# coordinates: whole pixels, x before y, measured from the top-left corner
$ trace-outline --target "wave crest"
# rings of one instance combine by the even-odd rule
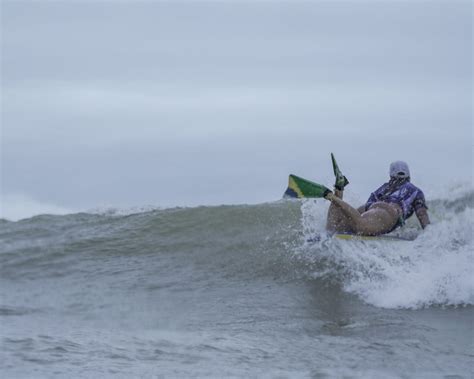
[[[416,233],[419,237],[414,241],[349,241],[332,239],[324,233],[328,202],[318,200],[284,200],[268,204],[164,209],[148,207],[123,211],[106,209],[60,216],[38,216],[17,222],[2,222],[0,233],[0,261],[1,273],[4,277],[66,275],[82,265],[85,256],[90,261],[140,255],[145,259],[153,259],[161,254],[173,257],[173,264],[180,266],[196,263],[202,270],[226,276],[243,278],[269,276],[286,280],[322,280],[328,287],[336,286],[376,307],[415,309],[432,306],[461,306],[474,304],[474,281],[471,270],[474,265],[472,218],[474,205],[474,191],[468,191],[456,197],[435,200],[428,203],[433,223],[423,233],[415,221],[409,222],[401,233]],[[316,243],[306,242],[317,233],[323,237]],[[93,266],[103,267],[100,261]]]
[[[473,229],[472,222],[474,214],[473,207],[473,191],[454,199],[438,200],[432,201],[428,205],[433,216],[433,222],[425,231],[421,231],[414,222],[407,226],[410,230],[417,229],[418,237],[414,242],[398,241],[351,241],[327,239],[315,245],[307,244],[300,249],[297,254],[313,264],[317,269],[310,274],[314,277],[323,277],[334,281],[336,278],[347,292],[355,294],[368,303],[377,307],[415,309],[433,306],[462,306],[474,304],[474,278],[471,271],[474,266]],[[303,224],[309,224],[306,230],[312,230],[313,220],[320,211],[307,206],[303,212]]]

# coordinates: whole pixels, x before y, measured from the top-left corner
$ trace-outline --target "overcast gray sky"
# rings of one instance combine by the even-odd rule
[[[351,190],[364,198],[387,178],[388,164],[400,158],[411,165],[413,181],[425,190],[441,184],[472,181],[472,5],[471,1],[391,2],[198,2],[2,1],[2,119],[1,150],[3,203],[17,195],[71,209],[82,209],[104,205],[123,206],[153,204],[158,206],[251,203],[277,200],[284,191],[289,172],[329,185],[333,182],[329,154],[332,150],[351,182]]]

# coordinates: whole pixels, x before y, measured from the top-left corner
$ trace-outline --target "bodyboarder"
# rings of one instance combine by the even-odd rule
[[[403,225],[407,219],[415,213],[423,229],[430,223],[423,192],[417,187],[412,184],[408,165],[402,161],[398,161],[391,163],[389,171],[390,179],[371,194],[366,204],[356,209],[343,200],[344,187],[349,183],[338,167],[333,154],[331,154],[334,172],[336,178],[334,192],[329,192],[323,197],[331,202],[328,212],[326,229],[333,233],[347,233],[360,235],[373,236],[389,233],[398,227]]]

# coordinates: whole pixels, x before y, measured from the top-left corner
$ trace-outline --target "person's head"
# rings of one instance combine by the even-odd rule
[[[402,161],[395,161],[390,164],[390,171],[389,169],[390,178],[395,179],[410,179],[410,173],[409,168],[407,163]]]

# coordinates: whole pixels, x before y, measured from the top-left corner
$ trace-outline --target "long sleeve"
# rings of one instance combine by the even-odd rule
[[[415,212],[418,219],[420,223],[422,228],[425,229],[427,225],[428,225],[431,223],[428,215],[427,208],[425,207],[419,207]]]

